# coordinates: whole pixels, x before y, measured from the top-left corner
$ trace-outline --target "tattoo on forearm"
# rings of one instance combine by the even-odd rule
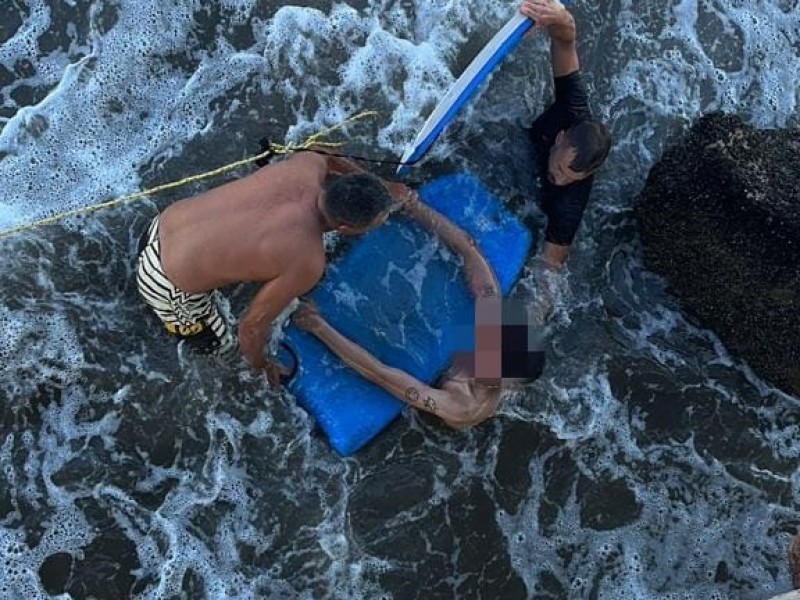
[[[420,402],[420,393],[418,389],[414,387],[408,387],[404,394],[406,399],[410,404],[419,406]],[[431,396],[427,396],[421,403],[428,410],[436,414],[438,407],[436,401]]]
[[[434,398],[427,396],[424,402],[424,406],[429,410],[434,413],[438,412],[437,411],[437,404]]]

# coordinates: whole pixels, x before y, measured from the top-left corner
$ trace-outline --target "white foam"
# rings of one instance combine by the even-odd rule
[[[5,365],[4,375],[0,380],[0,389],[4,390],[8,398],[15,399],[36,394],[35,382],[55,381],[63,384],[73,380],[84,363],[83,355],[76,333],[65,316],[59,313],[34,313],[27,311],[12,311],[0,306],[0,329],[4,334],[0,340],[0,361]],[[35,377],[19,377],[23,372],[36,373]]]
[[[115,5],[119,20],[106,34],[94,30],[81,45],[42,54],[36,41],[55,24],[46,0],[29,0],[30,18],[0,49],[0,64],[12,71],[19,58],[30,60],[35,72],[4,87],[4,108],[13,107],[8,95],[24,84],[50,91],[36,106],[17,107],[0,132],[0,177],[6,184],[0,204],[0,228],[8,227],[140,189],[140,170],[184,153],[189,145],[228,126],[228,115],[248,109],[246,97],[227,98],[228,92],[251,79],[275,107],[288,139],[297,141],[360,110],[378,108],[381,117],[349,127],[345,135],[375,155],[398,156],[456,75],[464,43],[490,37],[515,8],[506,2],[483,3],[430,0],[406,9],[402,2],[374,3],[360,11],[336,2],[327,14],[310,8],[283,6],[266,22],[252,18],[264,6],[252,0],[223,0],[219,4],[237,24],[251,23],[254,48],[237,49],[220,26],[214,41],[201,46],[188,42],[195,4],[141,0]],[[533,591],[539,569],[551,568],[567,589],[586,591],[600,568],[594,561],[623,548],[615,579],[600,580],[598,598],[649,600],[688,597],[721,597],[729,589],[706,578],[691,593],[661,591],[665,581],[679,587],[714,568],[719,556],[735,556],[748,579],[768,585],[776,579],[755,544],[770,537],[770,507],[754,495],[737,502],[742,487],[721,469],[708,469],[692,446],[642,451],[634,442],[623,399],[615,398],[600,358],[588,356],[554,363],[535,400],[503,407],[517,418],[544,423],[560,438],[586,476],[608,473],[627,476],[644,508],[640,523],[609,533],[580,530],[580,507],[574,495],[561,507],[552,534],[540,530],[539,519],[548,453],[531,461],[532,484],[518,514],[497,513],[515,569]],[[213,441],[195,464],[155,468],[133,485],[137,491],[153,491],[170,478],[177,481],[157,511],[143,509],[130,491],[102,483],[92,492],[136,546],[143,573],[154,573],[158,581],[143,592],[144,599],[179,593],[183,577],[189,568],[204,579],[210,598],[259,598],[264,588],[311,598],[281,578],[280,564],[246,581],[237,562],[241,543],[269,551],[281,527],[264,532],[252,517],[263,509],[247,468],[244,438],[253,436],[266,448],[275,448],[273,471],[286,474],[282,492],[296,503],[312,494],[320,498],[313,528],[329,566],[316,576],[342,597],[382,597],[386,590],[373,589],[374,574],[392,568],[392,563],[357,554],[349,545],[346,505],[349,462],[337,460],[311,432],[308,418],[293,404],[265,404],[246,425],[233,413],[210,412],[206,427]],[[592,79],[598,111],[609,118],[618,142],[606,175],[619,180],[622,191],[636,189],[666,141],[665,131],[711,109],[746,110],[754,125],[782,126],[797,113],[796,13],[783,13],[775,2],[722,0],[704,8],[716,12],[726,36],[742,34],[742,68],[733,71],[715,62],[707,32],[697,31],[698,2],[685,0],[654,7],[623,0],[616,15],[589,8],[581,25],[608,27],[580,41],[587,65],[602,53],[612,64],[608,80]],[[6,548],[10,565],[0,568],[0,594],[45,599],[35,571],[51,552],[77,552],[96,536],[75,504],[76,492],[54,485],[53,477],[91,437],[115,449],[122,409],[155,410],[138,394],[140,384],[166,388],[200,380],[196,362],[174,371],[135,355],[122,366],[120,388],[100,398],[84,378],[88,365],[75,324],[53,305],[52,250],[42,238],[42,256],[29,280],[42,291],[35,306],[0,308],[0,393],[12,403],[33,397],[38,383],[58,381],[61,401],[41,410],[44,428],[6,437],[0,450],[5,479],[14,496],[55,510],[38,547],[27,548],[23,529],[0,528],[0,550]],[[626,330],[627,351],[651,357],[667,369],[683,365],[684,355],[667,342],[677,337],[710,343],[670,311],[631,303],[636,323]],[[520,68],[525,86],[546,87],[537,73],[547,71],[546,44],[541,38]],[[763,438],[779,458],[797,458],[791,430],[778,424]],[[543,98],[529,98],[527,89],[519,89],[519,114],[469,114],[478,125],[485,119],[525,120],[523,110],[539,111]],[[210,537],[199,536],[192,519],[205,505],[222,512]],[[597,302],[596,291],[580,289],[558,307],[566,315]],[[454,494],[443,471],[437,469],[432,504],[446,502]],[[459,477],[474,477],[490,468],[467,450]],[[800,496],[800,473],[762,473],[764,479],[789,481],[795,502]],[[193,73],[166,63],[165,55],[187,53],[199,64]],[[631,192],[600,199],[609,211],[628,212]],[[108,411],[89,422],[76,416],[90,402],[107,401]],[[588,549],[573,565],[565,564],[558,552],[571,545]],[[663,565],[653,570],[648,560],[667,562],[695,548],[686,565]],[[663,490],[665,478],[673,494],[695,494],[683,508]],[[4,273],[16,274],[23,268],[6,253],[2,261]],[[119,313],[112,301],[99,321],[108,328]],[[660,480],[647,483],[632,474],[636,463]],[[735,403],[734,391],[718,383],[712,392]],[[725,533],[743,525],[741,551]],[[421,270],[434,251],[426,245],[418,256]],[[643,123],[629,125],[631,105],[641,112]],[[209,401],[219,388],[192,397],[195,404]],[[455,149],[440,142],[433,151],[441,157]],[[19,470],[11,455],[16,451],[28,453]],[[717,365],[734,364],[720,349]],[[355,304],[356,294],[344,289],[342,299]],[[241,374],[241,386],[250,391],[252,380]],[[221,99],[226,105],[216,112],[209,105]],[[320,481],[341,483],[320,491]],[[421,280],[421,272],[410,275],[412,286]],[[74,255],[69,268],[81,268]]]

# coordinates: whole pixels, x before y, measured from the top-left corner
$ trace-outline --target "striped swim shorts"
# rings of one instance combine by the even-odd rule
[[[137,285],[140,295],[160,319],[168,333],[177,338],[186,341],[196,351],[202,354],[227,355],[236,349],[237,343],[225,320],[221,315],[214,297],[215,291],[198,293],[185,293],[172,283],[165,274],[161,265],[158,217],[155,217],[141,240],[137,268]]]

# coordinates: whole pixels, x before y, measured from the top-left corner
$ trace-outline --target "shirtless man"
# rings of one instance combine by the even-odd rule
[[[238,347],[253,368],[264,370],[271,384],[279,383],[279,366],[264,355],[264,347],[270,336],[272,321],[297,297],[310,290],[323,275],[326,263],[322,233],[335,230],[344,235],[358,235],[382,223],[393,207],[391,193],[403,193],[405,186],[380,181],[349,160],[306,151],[279,163],[263,167],[251,175],[171,205],[153,220],[142,241],[137,268],[138,291],[173,336],[185,340],[200,353],[228,354],[236,349],[236,340],[218,310],[214,297],[215,289],[237,282],[264,282],[238,324]],[[327,175],[340,176],[325,184]]]
[[[321,316],[312,304],[303,302],[291,317],[297,326],[313,334],[344,362],[364,377],[415,408],[437,415],[453,428],[462,429],[479,423],[493,415],[501,399],[502,392],[531,382],[540,376],[544,367],[544,354],[527,323],[527,312],[520,302],[516,307],[514,318],[509,318],[494,271],[480,252],[471,236],[440,214],[422,203],[417,195],[409,190],[402,210],[423,227],[436,234],[456,253],[462,257],[467,281],[476,300],[475,351],[456,354],[451,367],[440,380],[438,386],[432,387],[403,371],[384,364],[367,351],[340,334]]]
[[[608,155],[611,143],[611,135],[603,124],[593,119],[588,102],[588,94],[582,75],[576,47],[576,30],[574,18],[558,0],[523,0],[519,11],[535,21],[535,30],[545,29],[550,37],[555,100],[546,111],[535,120],[529,132],[535,151],[542,182],[542,207],[548,219],[542,255],[545,264],[552,269],[560,268],[568,258],[571,244],[578,229],[591,192],[595,172],[601,167]]]

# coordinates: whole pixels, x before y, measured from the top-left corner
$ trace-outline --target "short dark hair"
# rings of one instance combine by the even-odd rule
[[[391,206],[391,197],[388,191],[378,178],[373,175],[364,173],[346,175],[335,178],[325,186],[325,204],[329,217],[338,224],[344,224],[356,227],[362,227],[368,225]]]
[[[612,137],[607,127],[601,122],[590,120],[585,120],[572,125],[566,132],[567,143],[576,150],[576,155],[569,167],[576,172],[583,172],[592,171],[601,166],[608,156],[612,142]]]
[[[503,303],[501,338],[501,349],[502,353],[501,362],[502,378],[522,379],[524,384],[532,383],[542,375],[545,364],[545,353],[536,341],[538,337],[531,328],[528,311],[524,302],[518,299],[506,299]]]

